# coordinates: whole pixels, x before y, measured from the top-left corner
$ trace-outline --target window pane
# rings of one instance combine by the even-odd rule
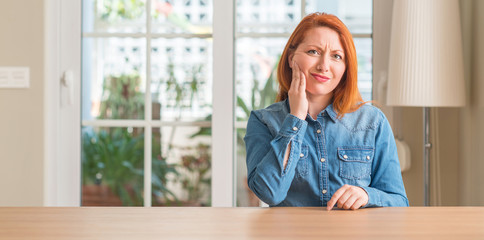
[[[152,9],[151,13],[152,19],[152,32],[157,33],[184,33],[201,34],[212,33],[213,8],[212,4],[212,0],[185,0],[181,1],[169,0],[170,1],[162,0],[152,0]]]
[[[82,132],[82,206],[143,206],[143,184],[144,152],[144,137],[143,128],[101,128],[83,127]]]
[[[307,0],[306,13],[319,12],[323,12],[333,14],[337,16],[341,19],[352,33],[372,33],[372,0]]]
[[[358,61],[358,87],[362,96],[363,100],[366,101],[372,100],[372,42],[372,38],[354,38]]]
[[[189,39],[179,38],[173,39],[154,39],[152,42],[152,83],[151,87],[153,106],[153,119],[160,119],[166,121],[192,121],[208,119],[212,112],[212,39],[207,39],[193,38]]]
[[[152,203],[153,206],[211,206],[211,127],[174,127],[153,128],[152,190],[153,194]]]
[[[236,40],[236,74],[237,104],[236,116],[238,121],[248,120],[250,110],[263,108],[275,102],[275,98],[277,93],[277,88],[276,67],[287,40],[286,38],[241,38]]]
[[[83,45],[82,83],[83,87],[83,110],[82,117],[84,120],[99,119],[140,119],[144,118],[144,103],[146,52],[144,39],[124,38],[83,38]]]
[[[236,31],[244,33],[266,33],[270,32],[277,33],[290,33],[295,27],[301,18],[301,4],[300,0],[256,0],[250,1],[236,0]]]
[[[107,32],[130,33],[146,32],[146,0],[83,0],[83,32]]]

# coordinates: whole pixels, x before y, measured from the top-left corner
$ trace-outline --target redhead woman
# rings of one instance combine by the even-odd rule
[[[387,119],[378,108],[363,102],[357,86],[357,57],[352,37],[348,29],[336,16],[323,13],[314,13],[305,17],[299,24],[289,38],[278,65],[278,78],[279,88],[277,102],[264,109],[253,111],[249,119],[245,139],[247,154],[248,186],[264,202],[272,206],[324,206],[329,210],[335,207],[354,210],[365,207],[400,206],[409,206],[402,179],[394,137]]]

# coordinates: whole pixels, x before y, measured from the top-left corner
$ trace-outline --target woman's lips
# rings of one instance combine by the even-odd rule
[[[319,82],[323,82],[322,83],[326,82],[330,80],[330,78],[325,76],[313,73],[310,74]]]

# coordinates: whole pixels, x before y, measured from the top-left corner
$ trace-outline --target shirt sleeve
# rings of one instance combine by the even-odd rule
[[[382,119],[381,123],[376,134],[375,151],[375,157],[372,166],[372,179],[369,187],[362,187],[367,193],[369,197],[368,203],[365,207],[403,206],[409,206],[402,178],[395,141],[390,125],[384,115],[380,112]]]
[[[302,143],[307,127],[307,122],[298,118],[294,115],[288,114],[285,118],[278,132],[273,136],[266,123],[261,120],[261,117],[258,113],[253,111],[250,116],[247,127],[247,132],[244,140],[246,145],[248,178],[248,186],[261,200],[271,206],[277,205],[285,199],[294,177],[297,164],[301,150]],[[285,153],[290,142],[291,148],[288,161],[285,169],[283,165]]]

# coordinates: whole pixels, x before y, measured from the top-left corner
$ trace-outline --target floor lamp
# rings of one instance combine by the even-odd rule
[[[423,107],[424,125],[424,152],[423,156],[424,170],[423,174],[424,182],[424,206],[430,206],[430,152],[431,144],[429,140],[430,132],[429,115],[430,107],[457,107],[465,105],[465,93],[459,5],[458,0],[395,0],[393,4],[391,40],[387,100],[387,104],[391,106],[404,106]]]

